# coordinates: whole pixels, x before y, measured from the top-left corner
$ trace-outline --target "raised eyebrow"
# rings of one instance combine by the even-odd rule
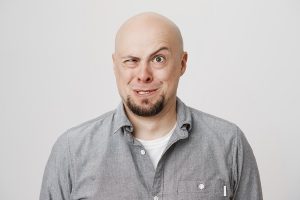
[[[162,47],[160,48],[151,54],[150,57],[152,57],[159,52],[163,50],[165,50],[169,51],[169,48],[167,47]]]

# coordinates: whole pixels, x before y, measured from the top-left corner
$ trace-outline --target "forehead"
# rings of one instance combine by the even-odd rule
[[[167,51],[171,52],[175,49],[174,48],[171,42],[166,39],[160,38],[153,38],[145,37],[144,39],[140,37],[133,37],[131,38],[123,41],[120,45],[118,49],[118,53],[121,54],[141,55],[146,55],[151,54],[156,51],[160,49],[163,49],[163,51]]]
[[[171,51],[175,51],[180,48],[180,44],[179,35],[175,27],[164,21],[156,20],[136,20],[123,25],[120,29],[116,37],[115,51],[121,54],[130,52],[135,53],[143,53],[149,51],[156,50],[162,47],[167,47]]]

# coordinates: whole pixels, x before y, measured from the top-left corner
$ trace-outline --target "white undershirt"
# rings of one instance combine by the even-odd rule
[[[144,146],[147,153],[148,153],[153,164],[155,169],[156,169],[158,163],[168,143],[168,142],[172,135],[176,127],[176,122],[174,126],[169,133],[162,137],[157,139],[151,140],[144,140],[136,138],[139,142],[141,142],[143,146]]]

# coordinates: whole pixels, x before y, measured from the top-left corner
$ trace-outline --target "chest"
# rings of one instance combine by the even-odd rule
[[[100,157],[97,152],[90,152],[83,161],[76,163],[75,167],[76,175],[76,180],[73,184],[72,193],[72,199],[77,200],[81,199],[94,200],[115,200],[119,199],[130,200],[141,200],[146,199],[163,200],[214,200],[229,199],[232,194],[232,189],[230,185],[231,175],[227,157],[223,150],[209,145],[198,145],[187,140],[182,140],[170,145],[163,154],[159,161],[156,169],[154,169],[152,161],[142,145],[132,145],[127,142],[118,142],[118,145],[113,144],[106,146]]]

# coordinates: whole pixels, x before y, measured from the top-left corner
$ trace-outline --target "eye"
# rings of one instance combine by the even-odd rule
[[[156,56],[154,57],[153,61],[157,63],[163,63],[165,61],[165,57],[161,55]]]
[[[138,59],[134,58],[127,58],[129,59],[125,59],[123,62],[124,66],[131,68],[134,68],[137,64],[139,61]]]
[[[123,62],[125,63],[134,63],[138,61],[135,59],[128,59]]]

